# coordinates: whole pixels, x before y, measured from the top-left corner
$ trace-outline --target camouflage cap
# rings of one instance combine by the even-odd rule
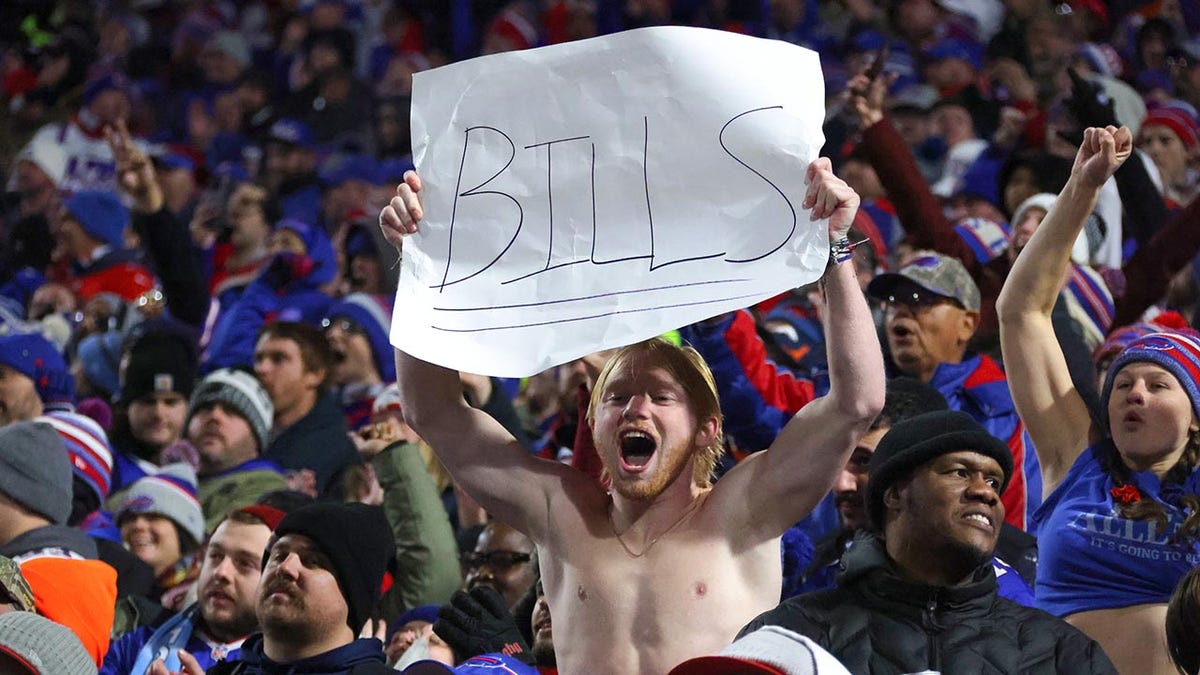
[[[9,597],[17,605],[17,609],[23,611],[36,612],[34,597],[32,590],[22,574],[18,563],[8,557],[0,556],[0,593]]]
[[[897,272],[880,274],[871,281],[867,289],[869,295],[880,300],[886,300],[905,284],[913,284],[925,290],[941,296],[956,300],[966,310],[976,312],[980,311],[981,301],[980,290],[968,271],[958,260],[941,254],[929,252],[912,260]]]

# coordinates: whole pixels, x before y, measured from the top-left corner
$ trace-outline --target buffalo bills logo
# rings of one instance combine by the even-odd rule
[[[938,267],[942,262],[939,258],[931,256],[923,256],[910,262],[906,267],[916,267],[930,269]]]
[[[144,512],[153,508],[154,506],[154,500],[150,496],[140,495],[131,499],[126,505],[125,510],[136,512]]]
[[[1148,336],[1143,338],[1133,345],[1131,345],[1132,348],[1143,349],[1155,351],[1171,351],[1178,348],[1170,338],[1159,336]]]

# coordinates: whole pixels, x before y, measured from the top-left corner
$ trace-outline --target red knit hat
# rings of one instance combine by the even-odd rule
[[[1185,111],[1179,108],[1170,106],[1162,106],[1149,111],[1142,124],[1142,128],[1153,125],[1163,126],[1168,128],[1179,137],[1186,148],[1190,149],[1196,147],[1200,134],[1200,130],[1195,119]]]

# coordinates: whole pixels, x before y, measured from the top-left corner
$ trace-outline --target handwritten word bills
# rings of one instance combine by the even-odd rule
[[[424,182],[422,197],[425,215],[420,232],[406,240],[391,337],[397,347],[420,358],[465,371],[504,376],[525,376],[604,348],[632,343],[689,323],[741,307],[819,278],[829,257],[826,225],[812,222],[802,207],[805,170],[823,144],[824,89],[817,53],[781,42],[695,28],[657,27],[532,50],[488,56],[423,72],[414,77],[412,124],[415,163]]]

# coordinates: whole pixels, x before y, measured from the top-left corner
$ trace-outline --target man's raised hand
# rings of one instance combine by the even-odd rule
[[[845,237],[856,215],[860,202],[860,196],[842,180],[834,175],[830,160],[823,157],[815,160],[809,165],[806,174],[807,189],[803,204],[804,208],[811,209],[810,220],[829,218],[829,235],[831,243]]]
[[[114,127],[110,126],[105,128],[105,137],[112,152],[115,161],[119,187],[134,199],[134,209],[144,213],[155,213],[164,205],[164,196],[150,159],[138,148],[134,145],[124,119],[119,119]]]
[[[396,194],[382,210],[380,214],[380,227],[386,239],[398,248],[402,248],[403,236],[418,232],[418,222],[423,218],[423,210],[419,198],[419,194],[422,188],[421,180],[415,171],[405,171],[402,182],[397,186]]]

